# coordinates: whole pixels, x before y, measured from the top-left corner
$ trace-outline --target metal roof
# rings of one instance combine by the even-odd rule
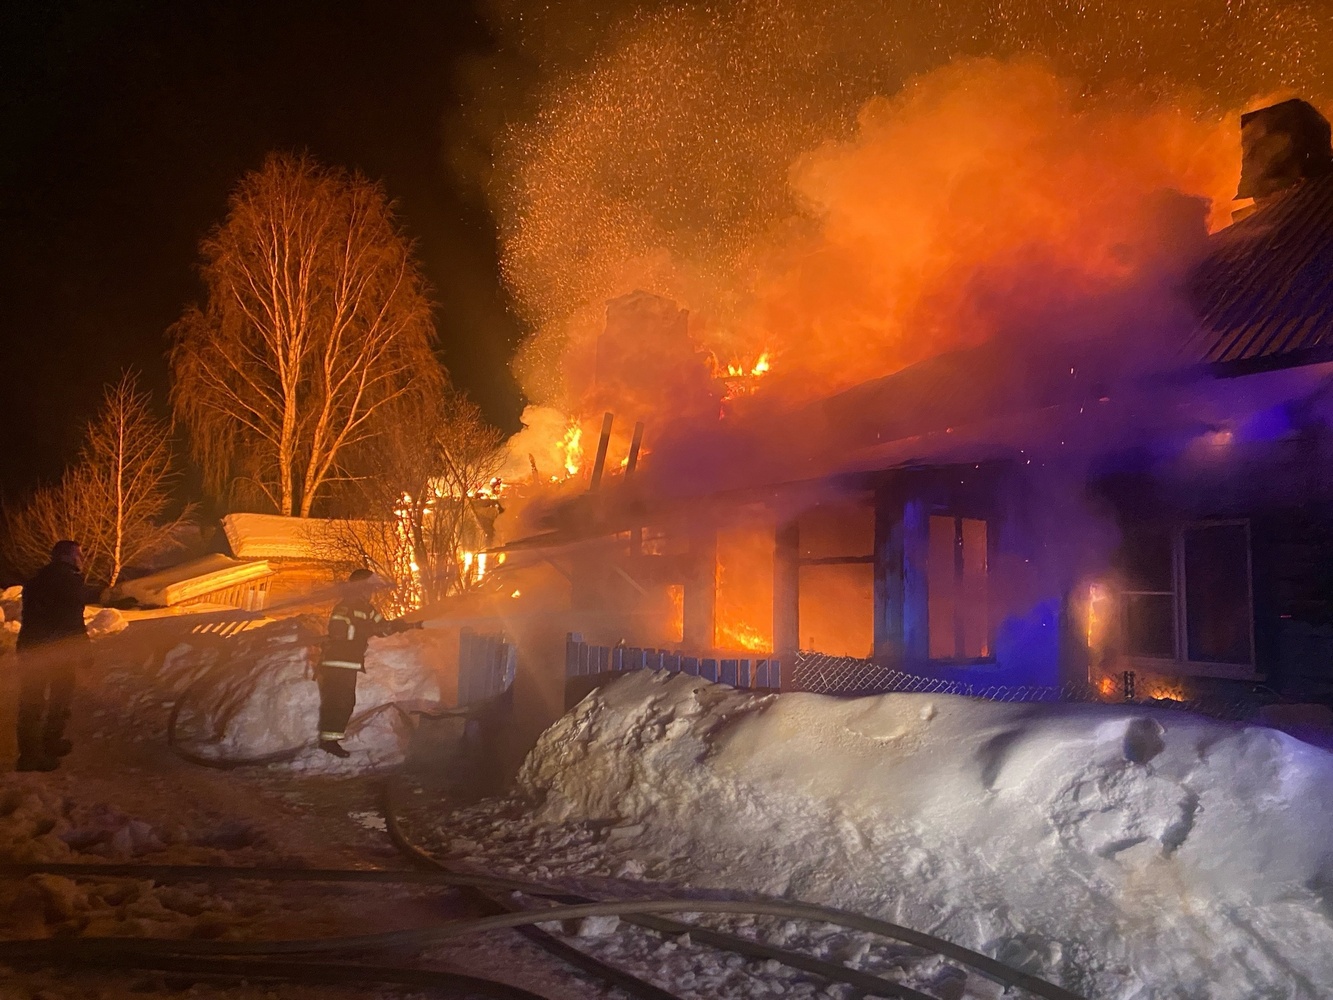
[[[1211,238],[1212,249],[1193,276],[1190,290],[1200,321],[1198,333],[1185,345],[1184,360],[1218,365],[1219,373],[1236,375],[1333,359],[1333,176],[1303,181],[1299,186],[1264,201],[1254,212]]]

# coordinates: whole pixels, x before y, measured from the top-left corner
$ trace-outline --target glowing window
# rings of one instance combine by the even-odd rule
[[[874,508],[863,503],[848,501],[817,505],[800,514],[798,534],[800,548],[798,621],[801,647],[833,655],[863,658],[873,654],[874,609]]]

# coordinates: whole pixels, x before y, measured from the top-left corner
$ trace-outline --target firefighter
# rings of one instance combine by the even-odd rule
[[[72,750],[72,744],[64,735],[74,689],[76,666],[89,658],[89,639],[84,622],[84,609],[87,587],[83,574],[83,554],[78,543],[65,539],[52,546],[50,562],[24,586],[22,598],[22,622],[17,641],[20,687],[18,721],[19,771],[54,771],[60,759]]]
[[[373,637],[393,634],[424,626],[424,622],[386,621],[369,601],[375,578],[369,569],[354,570],[349,577],[345,594],[330,616],[328,635],[316,675],[320,694],[319,749],[345,759],[351,755],[341,744],[355,706],[357,674],[363,670],[369,640]]]

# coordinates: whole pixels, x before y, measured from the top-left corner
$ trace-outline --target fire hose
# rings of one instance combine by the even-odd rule
[[[779,900],[658,898],[562,904],[449,922],[441,925],[374,934],[308,939],[235,942],[91,938],[0,942],[0,960],[37,959],[60,962],[77,953],[91,960],[129,953],[146,956],[235,957],[258,955],[303,955],[388,948],[418,948],[467,934],[598,916],[640,917],[657,914],[686,912],[785,917],[831,924],[903,942],[946,957],[992,979],[1049,1000],[1079,1000],[1077,995],[939,938],[866,916],[817,905]],[[563,890],[521,880],[452,873],[327,870],[253,869],[199,866],[30,864],[0,866],[0,876],[17,877],[40,873],[76,877],[135,877],[166,881],[205,880],[319,881],[437,885],[478,888],[548,897],[567,896]],[[930,1000],[925,994],[869,974],[724,934],[708,941],[716,932],[690,924],[675,925],[701,943],[743,944],[752,958],[769,958],[849,984],[875,995]]]

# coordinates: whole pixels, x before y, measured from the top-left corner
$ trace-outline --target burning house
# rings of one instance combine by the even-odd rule
[[[565,567],[575,623],[591,641],[637,647],[675,646],[701,656],[778,656],[788,665],[810,650],[913,675],[988,685],[1096,684],[1110,697],[1135,684],[1139,696],[1181,697],[1210,685],[1262,684],[1287,694],[1326,697],[1333,692],[1333,454],[1333,167],[1328,124],[1308,103],[1290,101],[1243,116],[1241,197],[1254,202],[1173,273],[1164,267],[1179,314],[1143,316],[1143,330],[1066,331],[1046,339],[990,339],[797,407],[746,391],[759,366],[712,364],[714,379],[701,390],[697,377],[709,359],[678,365],[666,389],[650,363],[617,366],[639,380],[613,394],[650,414],[649,392],[669,392],[694,419],[648,430],[643,466],[549,510],[543,531],[510,545]],[[672,355],[690,360],[686,316],[668,302],[640,293],[612,303],[593,365],[635,343],[670,342]],[[599,451],[615,439],[608,421]]]

